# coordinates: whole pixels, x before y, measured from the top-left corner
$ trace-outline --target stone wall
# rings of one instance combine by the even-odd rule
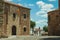
[[[59,14],[60,16],[59,10],[54,10],[56,11],[52,11],[48,13],[48,33],[50,36],[54,35],[55,36],[59,36],[60,34],[60,27],[59,29],[60,25],[59,26],[60,22],[60,18]]]
[[[19,35],[17,36],[24,35],[29,35],[30,29],[30,9],[20,6],[14,4],[6,3],[4,1],[4,8],[3,12],[4,10],[3,17],[3,25],[0,30],[1,30],[1,31],[0,35],[7,36],[12,36],[12,27],[15,26],[16,26],[16,36]],[[16,14],[16,18],[14,20],[13,16],[14,12]],[[26,19],[24,19],[24,14],[26,14]],[[24,32],[24,28],[26,28],[26,32]]]

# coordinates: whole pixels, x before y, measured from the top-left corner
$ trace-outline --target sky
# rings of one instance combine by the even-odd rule
[[[17,4],[31,9],[30,12],[30,20],[37,22],[36,23],[36,28],[40,28],[39,27],[42,29],[45,25],[48,26],[48,22],[47,24],[48,20],[48,12],[58,9],[58,0],[5,0],[11,2],[12,2]]]

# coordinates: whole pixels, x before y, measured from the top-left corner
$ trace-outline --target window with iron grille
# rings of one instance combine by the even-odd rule
[[[15,12],[14,14],[13,12],[13,20],[15,20],[16,16]]]
[[[24,26],[24,32],[26,32],[26,28]]]
[[[26,19],[26,14],[24,14],[24,19]]]

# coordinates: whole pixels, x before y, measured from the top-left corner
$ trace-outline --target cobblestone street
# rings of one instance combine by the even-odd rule
[[[5,38],[1,38],[0,40],[60,40],[60,37],[58,36],[10,36],[12,37]]]

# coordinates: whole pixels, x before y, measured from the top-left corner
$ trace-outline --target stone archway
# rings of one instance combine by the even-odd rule
[[[16,26],[12,26],[12,35],[16,35]]]

